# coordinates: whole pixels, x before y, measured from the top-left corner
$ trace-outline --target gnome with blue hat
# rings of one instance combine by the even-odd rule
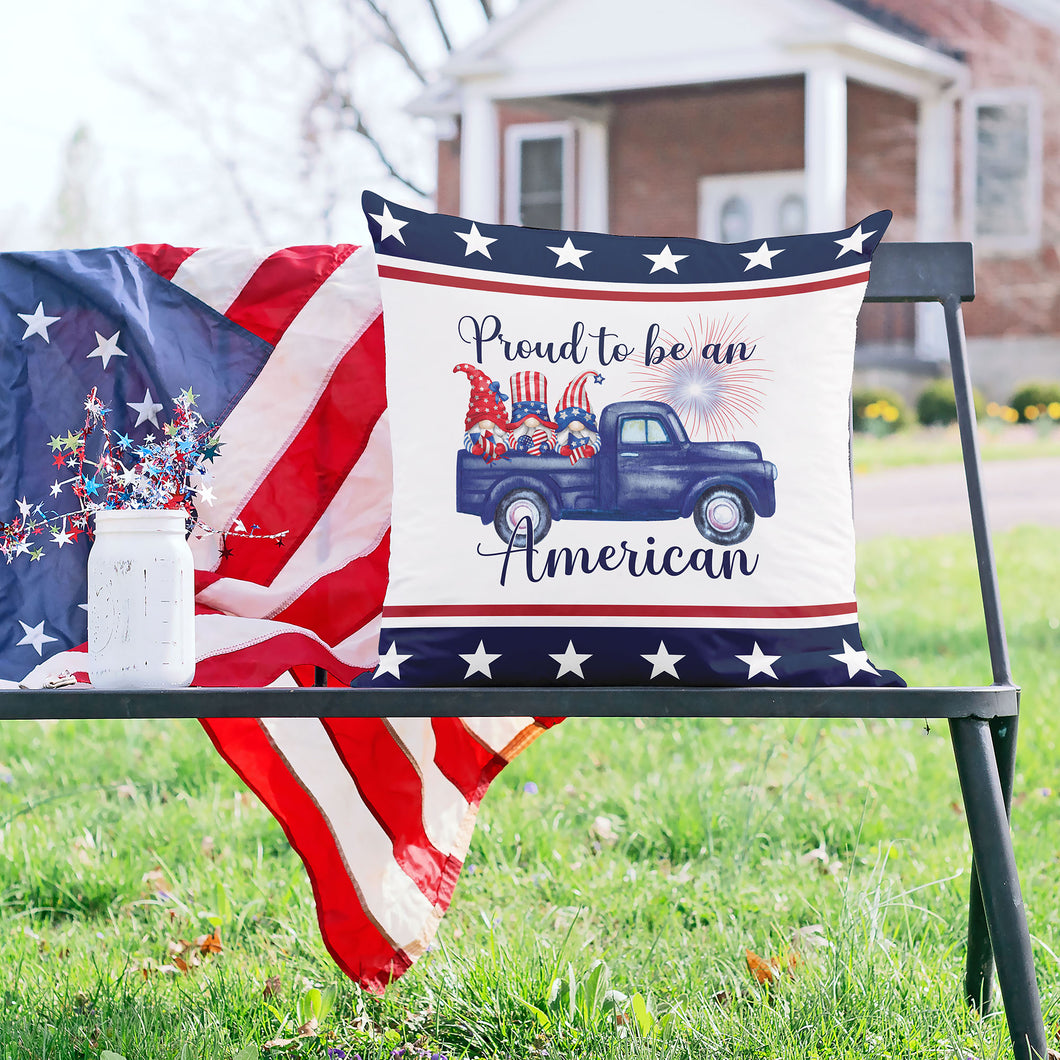
[[[595,415],[592,410],[586,391],[586,385],[591,378],[599,385],[604,381],[604,375],[590,370],[582,373],[570,382],[564,391],[556,410],[556,446],[560,454],[568,457],[572,465],[583,459],[591,457],[600,451],[600,439]]]

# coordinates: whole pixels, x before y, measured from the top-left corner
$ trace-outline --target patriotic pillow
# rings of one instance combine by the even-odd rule
[[[896,685],[902,680],[870,662],[859,633],[855,598],[848,417],[856,320],[867,282],[871,255],[891,218],[884,210],[843,231],[771,238],[737,244],[517,228],[418,212],[366,192],[362,200],[376,247],[383,303],[394,480],[390,574],[381,623],[379,667],[356,683],[417,686],[506,685]]]

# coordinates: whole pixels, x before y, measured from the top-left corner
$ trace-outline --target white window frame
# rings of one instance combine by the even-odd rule
[[[795,189],[802,195],[807,214],[807,227],[808,231],[810,206],[806,180],[805,170],[774,170],[700,177],[698,183],[698,217],[697,226],[699,238],[714,242],[722,242],[720,229],[717,224],[720,208],[728,198],[734,195],[753,195],[756,190]],[[771,223],[766,232],[753,234],[750,238],[780,234],[775,224]]]
[[[1043,178],[1043,140],[1041,99],[1037,89],[1021,88],[979,90],[969,92],[962,101],[962,218],[965,238],[975,243],[977,250],[1008,252],[1032,252],[1041,247]],[[976,233],[977,150],[978,140],[978,111],[981,106],[1023,104],[1027,107],[1029,159],[1025,206],[1029,232],[1025,234],[997,235]]]
[[[520,148],[526,140],[561,139],[563,144],[562,153],[562,182],[561,229],[574,229],[576,215],[575,144],[574,123],[567,121],[524,123],[510,125],[505,129],[504,204],[504,222],[511,224],[520,225]]]

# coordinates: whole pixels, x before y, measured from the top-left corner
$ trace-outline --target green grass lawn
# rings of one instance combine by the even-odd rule
[[[854,436],[854,464],[856,472],[861,473],[896,467],[962,461],[957,425],[929,428],[915,427],[882,437],[859,433]],[[1060,427],[1054,426],[1043,432],[1032,425],[1005,426],[989,421],[979,428],[979,444],[983,460],[1001,460],[1060,456]]]
[[[545,735],[499,777],[486,799],[468,862],[433,951],[380,999],[362,993],[337,971],[319,941],[308,880],[276,824],[221,761],[195,722],[7,723],[0,744],[0,1060],[215,1058],[389,1056],[497,1057],[966,1058],[1010,1055],[1004,1018],[976,1019],[961,1002],[969,846],[946,726],[913,722],[674,720],[567,721]],[[1016,676],[1025,689],[1015,796],[1016,843],[1050,1033],[1060,1019],[1060,839],[1059,716],[1060,532],[1024,528],[997,538],[1000,576]],[[863,630],[874,658],[917,683],[981,683],[989,679],[971,546],[961,538],[869,542],[859,554]],[[765,988],[748,971],[746,950],[795,968]],[[200,957],[193,943],[219,925],[223,951]],[[317,1004],[318,1034],[297,1038]]]

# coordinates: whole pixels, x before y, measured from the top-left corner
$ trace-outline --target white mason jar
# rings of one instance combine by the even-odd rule
[[[128,689],[188,686],[192,681],[195,668],[194,633],[194,579],[192,554],[185,537],[185,514],[183,510],[102,510],[95,513],[95,538],[88,559],[88,671],[92,685],[103,688]]]

